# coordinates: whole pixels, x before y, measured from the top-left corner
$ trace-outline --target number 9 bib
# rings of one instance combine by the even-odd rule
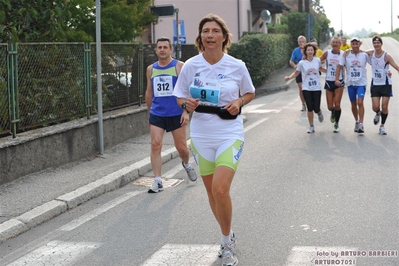
[[[190,93],[192,98],[199,98],[201,103],[204,103],[210,105],[217,105],[219,101],[219,98],[221,85],[218,80],[212,79],[199,78],[195,78],[190,87]]]

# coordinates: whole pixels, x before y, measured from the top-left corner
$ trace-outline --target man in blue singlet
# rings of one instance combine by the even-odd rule
[[[151,140],[151,163],[155,177],[154,181],[148,193],[156,193],[163,190],[163,186],[161,177],[162,161],[161,154],[163,137],[165,132],[172,132],[175,146],[182,160],[182,164],[187,173],[189,179],[194,182],[197,178],[196,173],[189,162],[189,150],[187,145],[186,132],[186,126],[189,121],[189,114],[184,106],[178,106],[176,98],[173,94],[174,87],[177,81],[177,78],[184,63],[171,57],[173,50],[170,39],[166,38],[157,39],[155,51],[159,60],[147,67],[146,75],[147,77],[147,87],[145,95],[145,99],[149,114],[149,121]]]
[[[306,37],[301,35],[302,36],[299,36],[297,40],[298,42],[298,47],[295,48],[292,53],[291,57],[289,61],[290,66],[296,69],[298,63],[302,60],[303,56],[302,50],[304,46],[306,43]],[[302,104],[301,112],[302,111],[306,111],[305,99],[302,93],[302,75],[299,74],[296,78],[296,82],[298,86],[300,99]]]

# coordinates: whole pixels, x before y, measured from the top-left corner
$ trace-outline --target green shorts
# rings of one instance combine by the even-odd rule
[[[221,140],[215,140],[211,141],[207,139],[196,138],[190,140],[190,145],[193,156],[196,161],[198,165],[200,175],[205,176],[213,174],[217,166],[226,166],[236,171],[242,154],[244,143],[243,141],[235,139]]]

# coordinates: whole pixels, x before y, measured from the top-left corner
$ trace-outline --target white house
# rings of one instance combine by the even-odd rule
[[[159,17],[159,22],[148,29],[142,41],[146,43],[154,42],[161,37],[167,37],[176,42],[177,36],[177,28],[179,37],[180,43],[194,44],[197,33],[199,21],[205,16],[210,13],[216,14],[224,19],[233,35],[233,42],[237,42],[244,32],[265,32],[264,22],[261,18],[261,12],[266,9],[270,12],[271,16],[270,23],[274,23],[279,24],[281,14],[284,10],[289,11],[289,7],[279,0],[153,0],[153,6],[157,7],[166,6],[174,6],[175,12],[173,16],[165,16]],[[179,25],[176,25],[176,17],[178,17]]]

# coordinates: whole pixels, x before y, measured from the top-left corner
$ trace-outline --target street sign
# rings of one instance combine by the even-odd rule
[[[152,6],[151,8],[151,12],[160,17],[167,16],[174,16],[175,10],[175,9],[174,5],[163,5],[159,6]]]
[[[179,43],[182,44],[186,44],[186,36],[179,36]],[[173,43],[177,43],[177,36],[174,36],[173,39]]]

